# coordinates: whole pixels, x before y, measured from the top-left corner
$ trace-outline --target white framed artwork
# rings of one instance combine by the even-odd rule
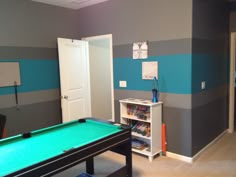
[[[146,41],[142,42],[137,42],[133,43],[133,59],[147,59],[148,57],[148,42]]]
[[[20,71],[20,67],[19,62],[0,62],[0,87],[2,87],[18,85],[18,86],[21,85]]]
[[[157,80],[158,78],[158,62],[156,61],[152,62],[142,62],[142,79],[151,80],[152,80],[155,76]]]

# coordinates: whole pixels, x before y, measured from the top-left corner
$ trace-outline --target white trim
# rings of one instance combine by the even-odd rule
[[[200,155],[213,145],[221,139],[227,132],[227,130],[224,131],[219,135],[212,141],[202,149],[196,154],[193,156],[193,161],[194,161],[198,158],[199,158]]]
[[[174,159],[180,160],[185,162],[192,163],[193,162],[193,158],[189,157],[174,153],[170,152],[167,151],[166,154],[166,156]]]
[[[223,132],[212,141],[202,149],[196,154],[192,157],[189,157],[174,153],[170,152],[167,152],[166,155],[168,157],[183,161],[185,162],[192,163],[198,158],[199,158],[201,154],[207,150],[207,149],[213,145],[223,137],[223,134],[224,136],[226,132],[227,134],[227,130],[226,130]]]
[[[109,0],[72,0],[74,1],[70,0],[59,0],[61,1],[57,0],[31,0],[36,2],[43,3],[57,6],[73,9],[78,9],[82,8],[96,4],[101,3]]]
[[[235,65],[235,47],[236,33],[234,32],[232,32],[230,36],[230,75],[229,92],[229,132],[232,133],[234,132],[234,102],[235,104],[234,95],[235,94],[234,91],[235,83],[234,79]]]

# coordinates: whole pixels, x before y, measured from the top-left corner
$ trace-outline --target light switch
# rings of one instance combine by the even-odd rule
[[[127,87],[127,82],[125,81],[119,81],[119,86],[122,87]]]

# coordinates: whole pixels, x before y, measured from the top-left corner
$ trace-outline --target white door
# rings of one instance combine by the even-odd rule
[[[89,63],[88,45],[87,41],[74,40],[61,38],[58,38],[58,43],[59,63],[60,73],[61,95],[61,100],[62,116],[63,122],[65,122],[85,117],[91,117],[91,110],[90,87]]]

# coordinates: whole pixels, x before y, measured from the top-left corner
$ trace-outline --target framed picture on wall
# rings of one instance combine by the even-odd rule
[[[147,59],[148,57],[148,42],[146,41],[142,41],[144,42],[137,42],[133,43],[133,59]]]
[[[152,80],[155,76],[157,80],[158,78],[158,62],[156,61],[152,62],[142,62],[142,79]]]

